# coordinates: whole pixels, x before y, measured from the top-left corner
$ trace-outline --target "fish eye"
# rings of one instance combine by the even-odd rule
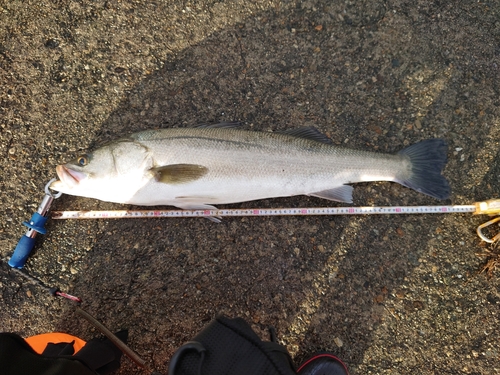
[[[89,160],[88,156],[86,155],[82,155],[77,158],[77,164],[82,167],[87,165]]]

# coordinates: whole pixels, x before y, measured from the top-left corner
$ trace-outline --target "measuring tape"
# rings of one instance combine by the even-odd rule
[[[477,204],[473,205],[424,206],[386,206],[374,207],[370,206],[362,207],[335,207],[303,208],[272,208],[268,209],[260,208],[238,209],[218,209],[196,210],[123,210],[101,211],[55,211],[51,213],[51,219],[92,219],[155,218],[194,217],[230,217],[253,216],[297,216],[320,215],[349,215],[372,214],[411,214],[452,213],[477,213]]]
[[[500,213],[500,199],[492,199],[484,202],[477,202],[472,205],[415,206],[382,206],[376,207],[372,206],[358,207],[330,207],[308,208],[275,208],[269,209],[259,208],[237,209],[216,209],[194,210],[122,210],[100,211],[54,211],[51,215],[51,219],[112,219],[133,218],[190,217],[227,217],[250,216],[292,216],[315,215],[349,215],[372,214],[397,214],[468,213],[496,215]]]
[[[197,210],[122,210],[100,211],[56,211],[51,213],[51,218],[56,219],[114,219],[133,218],[137,219],[146,218],[170,218],[203,217],[216,221],[223,217],[266,216],[297,216],[320,215],[362,215],[385,214],[434,214],[457,213],[466,213],[496,215],[500,214],[500,199],[492,199],[484,202],[477,202],[472,205],[413,206],[383,206],[375,207],[371,206],[359,207],[331,207],[309,208],[281,208],[265,209],[261,208],[245,209],[219,209]],[[481,225],[477,229],[477,235],[486,242],[493,243],[500,239],[500,233],[491,239],[482,233],[482,229],[499,221],[499,217]]]

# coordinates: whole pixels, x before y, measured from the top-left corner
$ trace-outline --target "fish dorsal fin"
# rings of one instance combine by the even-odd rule
[[[278,131],[278,133],[285,134],[314,141],[327,144],[333,144],[333,141],[328,137],[315,128],[313,127],[301,127],[282,131]]]
[[[200,165],[192,164],[172,164],[153,168],[150,170],[154,175],[157,181],[162,183],[171,184],[175,184],[186,183],[194,181],[204,176],[208,172],[208,168]]]
[[[233,122],[223,122],[215,124],[200,124],[195,126],[195,128],[236,128],[241,126],[242,124],[241,122],[235,121]]]
[[[308,195],[330,200],[341,202],[349,203],[353,203],[352,195],[353,187],[349,185],[343,185],[338,187],[309,194]]]

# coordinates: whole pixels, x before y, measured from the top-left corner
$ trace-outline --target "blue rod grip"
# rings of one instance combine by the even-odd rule
[[[25,235],[19,241],[10,260],[8,262],[9,266],[21,269],[25,265],[26,261],[32,250],[35,244],[35,238],[32,238]]]

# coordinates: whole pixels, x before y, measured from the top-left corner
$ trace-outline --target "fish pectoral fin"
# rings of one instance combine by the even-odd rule
[[[309,194],[308,195],[330,200],[348,203],[352,203],[353,201],[352,195],[353,187],[349,185],[343,185],[338,187]]]
[[[192,164],[174,164],[170,165],[162,166],[149,169],[153,174],[158,182],[169,184],[175,184],[191,182],[196,180],[204,176],[208,172],[208,168],[200,165]]]
[[[328,137],[322,133],[317,129],[313,127],[298,127],[300,128],[295,128],[282,131],[277,131],[278,133],[285,134],[314,141],[327,144],[333,144],[333,141]]]

